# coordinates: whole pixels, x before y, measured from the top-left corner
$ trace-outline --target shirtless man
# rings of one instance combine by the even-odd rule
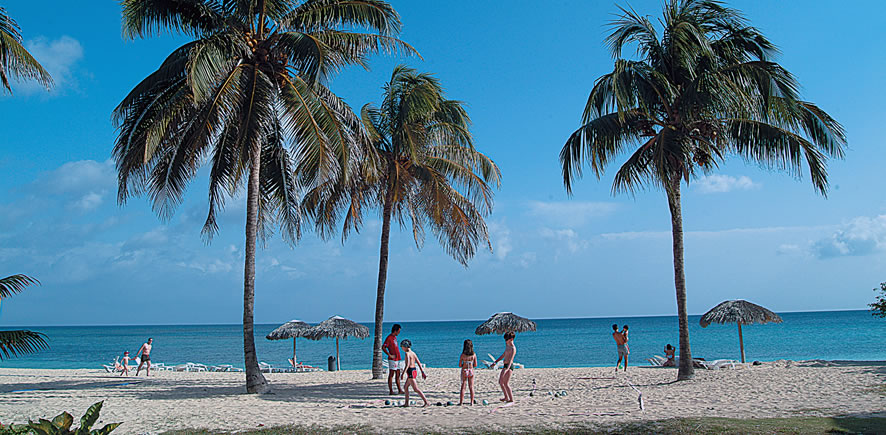
[[[506,343],[506,347],[504,353],[497,359],[493,363],[493,368],[498,361],[503,361],[503,366],[500,374],[499,381],[504,397],[500,400],[504,402],[512,402],[514,401],[511,388],[510,389],[509,383],[513,370],[513,363],[516,353],[516,348],[514,344],[515,334],[512,332],[506,332],[504,335],[504,339]]]
[[[146,343],[144,343],[136,354],[136,358],[141,357],[139,365],[137,369],[136,376],[138,376],[143,365],[147,362],[146,372],[146,376],[150,376],[150,369],[151,365],[150,360],[150,354],[152,347],[152,338],[149,338]]]
[[[628,336],[628,328],[625,324],[623,331],[619,331],[617,324],[612,324],[613,331],[612,336],[616,343],[619,358],[615,368],[616,372],[623,359],[624,361],[624,371],[627,370],[629,350],[627,346]]]
[[[394,324],[392,328],[391,333],[385,340],[382,349],[388,359],[388,367],[389,374],[388,378],[389,394],[394,395],[392,387],[393,379],[396,379],[396,383],[398,388],[398,394],[403,394],[400,380],[401,376],[401,372],[404,368],[404,363],[401,358],[400,350],[397,344],[397,337],[401,330],[400,324]]]

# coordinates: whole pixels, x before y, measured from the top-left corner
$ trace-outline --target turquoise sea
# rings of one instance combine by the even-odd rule
[[[36,354],[0,361],[0,367],[37,368],[98,368],[126,350],[134,353],[149,336],[154,338],[153,361],[169,365],[188,362],[243,365],[242,329],[240,325],[181,325],[177,326],[115,326],[27,327],[49,336],[51,349]],[[675,316],[557,319],[537,320],[538,332],[519,334],[516,340],[518,351],[517,361],[529,367],[564,367],[613,365],[617,358],[611,332],[612,323],[630,326],[631,365],[649,364],[644,359],[654,354],[663,354],[662,349],[668,343],[677,346],[677,320]],[[777,359],[886,360],[886,320],[873,317],[868,310],[850,311],[782,313],[784,323],[744,326],[743,331],[747,359],[764,361]],[[476,336],[473,331],[482,320],[440,322],[401,322],[403,329],[399,339],[409,338],[423,362],[433,367],[456,367],[464,338],[472,339],[482,360],[488,352],[498,357],[503,348],[501,336]],[[736,325],[712,325],[703,329],[698,324],[699,316],[690,316],[692,356],[710,359],[740,359]],[[292,351],[292,340],[270,341],[264,337],[279,324],[255,325],[258,358],[275,366],[284,366]],[[340,349],[342,369],[368,369],[371,365],[372,340],[342,340]],[[335,353],[335,340],[313,341],[298,339],[298,361],[325,368],[328,356]]]

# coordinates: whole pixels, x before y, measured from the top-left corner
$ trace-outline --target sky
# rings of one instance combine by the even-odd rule
[[[375,55],[369,71],[354,67],[336,76],[329,86],[353,107],[381,100],[381,87],[399,62],[437,75],[450,97],[467,103],[477,147],[500,165],[504,179],[487,222],[493,249],[479,252],[466,269],[448,256],[432,238],[418,251],[408,229],[392,228],[385,317],[392,321],[482,319],[498,311],[512,311],[531,318],[668,315],[676,314],[669,215],[664,193],[655,189],[630,196],[610,194],[614,166],[599,180],[589,174],[566,195],[557,156],[567,137],[577,126],[594,79],[612,70],[613,61],[602,42],[618,6],[606,1],[391,1],[403,20],[402,35],[424,58]],[[0,96],[0,274],[27,273],[43,283],[1,303],[0,325],[229,324],[241,322],[245,200],[242,195],[228,200],[218,234],[208,246],[199,234],[208,208],[205,170],[189,186],[186,199],[169,221],[159,219],[144,196],[117,204],[115,167],[110,158],[116,132],[109,115],[123,97],[185,39],[170,37],[123,41],[118,2],[53,2],[50,14],[42,2],[7,0],[2,4],[21,26],[27,47],[55,78],[56,86],[50,93],[33,84],[15,84],[13,96]],[[886,279],[886,207],[882,170],[886,149],[882,143],[886,93],[886,34],[879,30],[886,5],[880,2],[782,1],[775,9],[769,2],[730,1],[783,50],[779,61],[801,80],[803,97],[818,104],[845,126],[850,144],[845,159],[829,162],[831,189],[827,199],[815,193],[807,175],[799,179],[732,159],[713,174],[692,180],[683,197],[688,312],[698,315],[725,299],[747,299],[777,311],[864,309],[874,298],[873,288]],[[255,321],[274,324],[296,318],[314,323],[336,314],[360,321],[373,320],[380,232],[378,215],[369,215],[360,234],[323,240],[308,232],[295,247],[272,237],[257,252]],[[627,2],[643,15],[660,16],[660,1]]]

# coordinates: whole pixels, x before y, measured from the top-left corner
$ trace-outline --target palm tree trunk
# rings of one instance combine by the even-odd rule
[[[373,351],[372,374],[372,379],[380,379],[383,375],[383,368],[382,357],[384,300],[388,262],[390,226],[392,213],[393,190],[389,188],[385,198],[385,202],[383,210],[383,219],[381,237],[379,267],[376,304],[375,319],[375,331]]]
[[[243,322],[246,387],[248,393],[263,393],[269,391],[269,385],[259,369],[255,348],[253,321],[255,269],[255,255],[258,212],[259,178],[261,159],[260,151],[256,148],[252,159],[248,184],[247,201],[246,236],[244,282],[244,299]]]
[[[670,186],[666,189],[671,216],[673,245],[674,275],[678,313],[679,335],[679,359],[678,380],[692,379],[694,371],[690,348],[688,326],[688,318],[686,308],[686,291],[684,271],[684,254],[681,203],[681,177],[677,174],[670,182]]]

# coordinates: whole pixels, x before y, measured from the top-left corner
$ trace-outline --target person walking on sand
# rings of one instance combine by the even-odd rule
[[[492,363],[493,368],[500,360],[504,363],[499,378],[499,384],[502,390],[504,397],[499,401],[508,402],[512,402],[514,401],[511,389],[509,383],[513,370],[513,363],[516,353],[516,348],[514,344],[515,334],[514,332],[506,332],[504,335],[504,339],[506,343],[506,347],[504,353]]]
[[[390,334],[385,340],[382,349],[388,359],[388,370],[389,374],[388,378],[389,394],[394,395],[392,387],[392,380],[396,378],[396,384],[398,388],[397,394],[403,394],[400,381],[401,372],[404,367],[404,362],[401,358],[401,353],[397,343],[397,337],[401,330],[401,325],[394,323]]]
[[[404,386],[405,394],[405,400],[404,407],[409,407],[409,388],[412,387],[417,394],[421,397],[424,402],[424,407],[428,406],[429,404],[425,396],[418,386],[417,381],[417,370],[420,370],[423,378],[427,380],[427,376],[416,353],[411,350],[411,343],[408,339],[401,342],[400,346],[404,353],[405,369],[405,375],[407,378]]]
[[[150,376],[150,370],[151,364],[150,359],[150,355],[152,347],[152,338],[148,338],[147,342],[143,344],[136,354],[136,358],[141,358],[139,365],[137,369],[136,376],[138,376],[143,365],[147,362],[146,372],[146,376]]]
[[[473,345],[471,339],[464,340],[463,351],[459,360],[459,364],[461,376],[461,384],[458,405],[462,405],[464,396],[465,386],[467,382],[470,393],[470,404],[474,405],[474,368],[477,367],[477,357],[473,349]]]
[[[627,370],[629,350],[627,346],[628,336],[628,326],[625,324],[623,331],[619,331],[617,324],[612,324],[613,331],[612,335],[617,345],[618,359],[615,370],[617,371],[620,364],[624,359],[624,371]]]
[[[129,362],[130,358],[129,353],[128,351],[125,351],[122,359],[122,363],[120,371],[120,376],[128,376],[129,374]]]

